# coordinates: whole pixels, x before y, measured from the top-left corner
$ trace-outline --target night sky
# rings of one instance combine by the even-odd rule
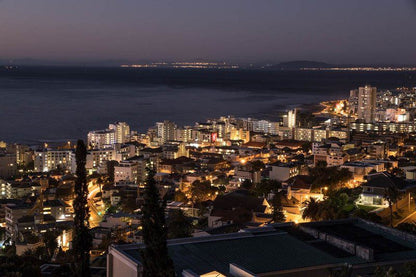
[[[30,58],[42,61],[83,62],[104,61],[181,60],[205,59],[238,62],[274,62],[296,60],[314,60],[332,63],[379,64],[416,64],[416,0],[208,0],[28,0],[0,0],[0,59],[6,60]]]

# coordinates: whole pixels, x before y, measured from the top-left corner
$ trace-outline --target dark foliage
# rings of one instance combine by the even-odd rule
[[[285,216],[283,210],[282,202],[281,199],[282,197],[281,192],[275,194],[272,200],[273,214],[272,213],[273,218],[273,222],[277,223],[286,221],[285,220]]]
[[[92,237],[89,231],[89,210],[87,196],[88,198],[88,187],[85,167],[87,150],[83,141],[79,140],[77,144],[76,153],[76,161],[77,165],[76,172],[75,194],[76,196],[73,203],[75,217],[74,218],[74,236],[72,244],[73,245],[74,261],[73,268],[75,276],[90,276],[89,263],[90,255],[89,253],[92,246]]]
[[[154,277],[175,276],[173,263],[168,254],[167,241],[167,228],[165,220],[165,203],[161,201],[154,177],[155,171],[148,169],[148,175],[145,188],[144,197],[144,203],[142,209],[143,217],[142,221],[143,227],[143,238],[145,246],[141,253],[143,262],[143,276]]]
[[[13,276],[30,277],[34,277],[41,276],[40,268],[41,262],[36,258],[32,256],[19,256],[14,255],[10,256],[0,256],[0,276]]]
[[[168,236],[170,239],[179,238],[191,237],[192,232],[193,228],[192,224],[188,218],[187,218],[182,210],[174,210],[169,213],[168,228]]]

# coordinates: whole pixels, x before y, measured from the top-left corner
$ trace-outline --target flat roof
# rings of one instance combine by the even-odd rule
[[[335,264],[347,262],[354,263],[364,262],[365,261],[355,256],[351,256],[346,258],[337,258],[284,232],[273,232],[265,234],[248,236],[246,237],[235,237],[231,235],[222,239],[191,243],[170,244],[168,247],[170,256],[174,262],[176,272],[180,277],[183,270],[190,269],[194,272],[201,275],[213,271],[217,271],[225,274],[229,274],[229,267],[230,263],[237,264],[254,273],[270,272],[296,268],[330,264]],[[138,248],[122,251],[129,257],[136,261],[140,261],[140,255]],[[216,236],[210,236],[211,239]]]
[[[374,262],[385,261],[407,260],[416,259],[416,237],[406,240],[396,231],[357,219],[328,222],[315,222],[296,225],[292,224],[278,224],[260,228],[247,229],[243,232],[194,238],[177,239],[168,241],[169,253],[174,263],[177,274],[181,276],[183,270],[191,270],[200,275],[208,272],[217,271],[225,275],[229,274],[230,264],[235,264],[255,274],[319,266],[347,264],[364,264],[370,262],[325,241],[316,238],[300,230],[297,226],[302,226],[315,229],[337,237],[343,240],[374,249]],[[138,265],[141,259],[139,249],[144,245],[134,244],[127,245],[112,245],[113,248],[123,254]]]

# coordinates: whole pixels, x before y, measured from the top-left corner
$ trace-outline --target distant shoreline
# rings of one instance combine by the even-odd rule
[[[170,120],[180,125],[192,125],[196,122],[225,115],[233,115],[237,117],[250,117],[276,121],[279,115],[290,109],[298,108],[303,112],[315,112],[321,109],[320,102],[342,99],[349,95],[349,91],[365,84],[370,84],[380,89],[390,89],[416,86],[416,74],[409,72],[346,72],[300,71],[234,70],[183,70],[99,68],[71,68],[23,67],[16,70],[0,70],[0,125],[2,129],[0,140],[11,142],[35,142],[39,139],[65,141],[69,138],[85,138],[88,131],[106,128],[109,122],[126,121],[133,129],[142,133],[159,121]]]

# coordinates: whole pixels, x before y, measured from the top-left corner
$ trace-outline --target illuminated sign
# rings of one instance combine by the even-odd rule
[[[217,138],[217,133],[211,133],[211,142],[216,142]]]

